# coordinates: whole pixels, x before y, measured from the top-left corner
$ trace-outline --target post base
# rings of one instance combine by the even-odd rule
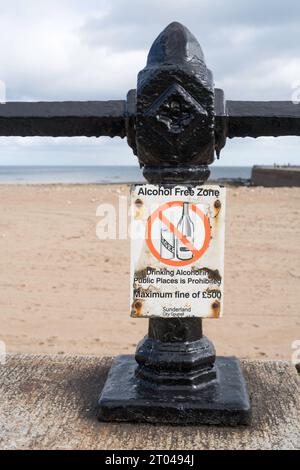
[[[99,401],[98,410],[98,416],[100,421],[119,421],[140,422],[183,425],[196,424],[205,424],[229,426],[246,425],[250,424],[251,410],[247,390],[238,359],[232,357],[228,358],[220,357],[216,358],[217,380],[212,383],[197,390],[192,390],[188,393],[172,389],[168,391],[157,388],[157,392],[147,388],[140,379],[135,376],[137,364],[133,355],[117,356],[113,363]]]

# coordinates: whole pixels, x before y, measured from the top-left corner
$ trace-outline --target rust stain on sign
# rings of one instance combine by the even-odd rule
[[[134,203],[135,209],[134,216],[135,220],[141,220],[143,219],[144,211],[144,205],[142,200],[140,199],[136,199]]]
[[[209,279],[218,283],[221,283],[222,279],[221,274],[220,276],[219,270],[214,270],[204,267],[205,268],[196,269],[192,267],[193,271],[196,272],[203,274],[206,274]]]
[[[137,300],[133,302],[132,309],[132,316],[138,317],[142,316],[142,313],[144,301],[140,300]]]
[[[218,218],[219,214],[221,210],[222,205],[220,200],[216,200],[214,203],[214,218]]]
[[[221,314],[221,306],[219,301],[214,301],[211,306],[212,313],[211,317],[214,318],[219,318]]]

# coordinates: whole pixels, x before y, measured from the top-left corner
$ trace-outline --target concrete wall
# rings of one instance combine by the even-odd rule
[[[276,361],[242,361],[242,367],[247,382],[252,408],[252,425],[235,428],[208,426],[157,426],[142,424],[97,422],[96,405],[113,359],[90,356],[36,356],[12,354],[7,356],[6,364],[0,364],[0,449],[92,449],[115,450],[151,449],[164,450],[233,449],[300,449],[300,392],[298,375],[294,366],[286,362]]]
[[[274,167],[254,166],[252,170],[252,174],[251,179],[252,184],[257,186],[274,187],[300,187],[300,167]]]

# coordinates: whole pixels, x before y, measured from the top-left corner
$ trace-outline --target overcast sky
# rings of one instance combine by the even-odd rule
[[[165,26],[172,21],[179,21],[187,26],[197,37],[204,51],[208,67],[213,71],[216,86],[224,89],[227,99],[252,100],[292,100],[293,92],[300,97],[300,0],[74,0],[0,0],[0,78],[6,85],[6,100],[87,100],[124,99],[128,90],[135,87],[137,74],[145,65],[148,51],[153,41]],[[124,139],[65,138],[0,138],[0,165],[17,164],[59,164],[88,165],[137,164]],[[244,165],[300,162],[299,137],[286,138],[236,139],[228,141],[218,165]]]

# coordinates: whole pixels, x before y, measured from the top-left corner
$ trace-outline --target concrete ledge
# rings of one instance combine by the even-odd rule
[[[111,449],[115,450],[128,449],[188,450],[197,449],[300,449],[300,388],[299,381],[295,368],[286,362],[269,362],[246,361],[242,363],[249,389],[253,411],[253,424],[249,427],[230,428],[201,426],[178,427],[145,425],[98,423],[95,414],[95,407],[111,363],[111,358],[104,358],[81,356],[47,356],[9,355],[5,366],[0,364],[0,449]]]
[[[254,166],[252,170],[251,183],[256,186],[273,187],[300,187],[300,167],[282,167]]]

